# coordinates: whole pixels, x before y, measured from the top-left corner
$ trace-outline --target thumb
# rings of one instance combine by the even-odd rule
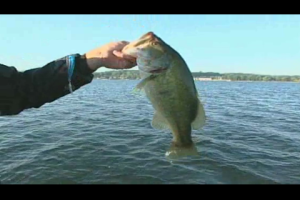
[[[127,55],[123,53],[120,51],[115,50],[114,49],[113,54],[118,57],[129,61],[134,62],[136,61],[136,58],[129,55]]]

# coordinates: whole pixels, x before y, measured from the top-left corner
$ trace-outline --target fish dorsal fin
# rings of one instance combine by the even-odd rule
[[[169,125],[166,119],[157,111],[155,111],[152,121],[151,125],[152,125],[153,128],[161,130],[170,130]]]
[[[192,123],[192,129],[197,130],[198,130],[204,126],[206,122],[206,116],[205,111],[203,105],[198,98],[198,103],[196,117]]]

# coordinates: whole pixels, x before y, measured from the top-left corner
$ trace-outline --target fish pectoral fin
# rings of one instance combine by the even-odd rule
[[[144,96],[145,95],[145,91],[143,89],[146,84],[143,79],[137,86],[136,84],[136,88],[135,86],[132,92],[134,95],[139,95]]]
[[[205,125],[206,121],[206,116],[205,111],[203,105],[198,98],[198,103],[196,117],[192,123],[191,126],[192,124],[192,129],[197,130],[201,128]]]
[[[144,90],[143,89],[146,85],[148,82],[149,81],[153,79],[155,77],[151,75],[145,78],[137,84],[135,88],[134,89],[135,92],[139,92]]]
[[[146,82],[144,78],[142,81],[138,83],[134,89],[134,91],[142,91],[144,87],[147,83],[147,80]]]
[[[160,113],[156,111],[154,114],[151,125],[152,125],[153,128],[161,130],[170,130],[170,129],[169,125],[167,121]]]

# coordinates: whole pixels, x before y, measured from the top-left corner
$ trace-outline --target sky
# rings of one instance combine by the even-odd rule
[[[276,75],[300,75],[300,15],[109,15],[0,15],[0,63],[11,66],[15,66],[19,71],[40,67],[56,59],[75,53],[83,53],[110,42],[123,40],[132,41],[151,30],[179,52],[193,72],[250,73]],[[108,70],[102,67],[99,72]]]

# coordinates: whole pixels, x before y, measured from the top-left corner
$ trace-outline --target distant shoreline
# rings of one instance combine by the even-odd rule
[[[223,81],[248,82],[300,82],[300,75],[290,76],[292,75],[261,75],[257,74],[237,73],[229,73],[207,72],[192,72],[193,77],[195,81]],[[137,80],[142,79],[138,70],[112,70],[114,71],[99,72],[95,72],[94,75],[94,79],[109,80]]]
[[[239,80],[227,81],[229,80],[210,80],[212,81],[208,80],[195,80],[195,82],[267,82],[282,83],[300,83],[300,81],[265,81],[259,80],[255,81]],[[115,80],[142,80],[140,79],[120,79],[122,78],[118,79],[111,79],[99,78],[95,78],[93,79],[100,80],[108,80],[106,81]]]

